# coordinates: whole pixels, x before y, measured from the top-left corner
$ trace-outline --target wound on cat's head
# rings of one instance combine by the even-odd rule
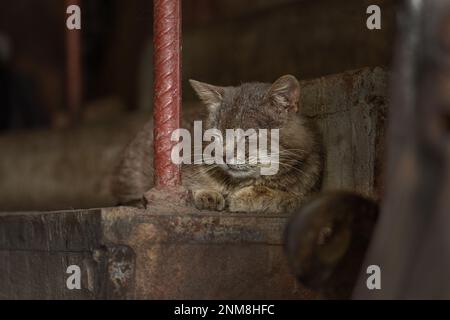
[[[235,87],[227,87],[211,85],[194,80],[190,80],[191,85],[202,102],[206,105],[209,115],[205,125],[205,129],[216,128],[224,135],[227,129],[241,129],[245,130],[252,129],[280,129],[281,135],[284,128],[291,132],[293,126],[291,122],[296,121],[295,115],[298,111],[300,88],[298,80],[293,75],[284,75],[272,83],[245,83]],[[234,177],[242,178],[254,176],[257,171],[257,165],[228,165],[221,166],[226,172]],[[283,141],[280,141],[280,156],[282,151]],[[292,148],[288,143],[285,147],[286,151]]]

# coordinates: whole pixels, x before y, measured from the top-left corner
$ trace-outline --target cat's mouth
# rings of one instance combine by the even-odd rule
[[[239,165],[233,164],[225,164],[221,166],[223,170],[227,172],[230,176],[237,178],[246,178],[250,177],[258,175],[257,174],[257,168],[258,167],[245,164],[237,164]]]

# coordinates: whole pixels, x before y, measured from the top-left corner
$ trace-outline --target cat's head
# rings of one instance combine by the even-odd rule
[[[217,128],[222,131],[226,129],[232,129],[239,128],[244,129],[255,128],[253,129],[264,128],[268,129],[275,128],[280,128],[292,115],[298,111],[298,106],[300,91],[300,87],[296,78],[291,75],[285,75],[276,80],[273,84],[263,83],[245,83],[236,87],[225,87],[212,85],[193,80],[189,80],[191,85],[199,97],[209,110],[208,126],[211,128]]]
[[[208,116],[204,129],[218,129],[225,138],[226,129],[240,129],[244,130],[253,129],[257,130],[262,129],[280,129],[280,154],[285,149],[293,148],[283,144],[283,131],[293,131],[283,129],[291,127],[290,123],[297,117],[300,89],[299,83],[293,75],[284,75],[272,83],[245,83],[236,87],[225,87],[212,85],[193,80],[189,80],[191,85],[208,110]],[[219,166],[229,175],[236,178],[252,177],[258,173],[259,164],[230,164],[227,160],[227,164]]]

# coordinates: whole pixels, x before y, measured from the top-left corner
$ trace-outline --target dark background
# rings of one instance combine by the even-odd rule
[[[183,0],[183,92],[185,100],[191,100],[194,95],[186,83],[188,78],[224,85],[238,84],[247,81],[272,81],[283,74],[290,73],[301,79],[312,78],[367,66],[389,66],[394,36],[395,0]],[[9,53],[0,63],[0,113],[0,130],[41,126],[59,128],[71,123],[66,109],[65,92],[65,2],[60,0],[16,0],[0,2],[0,38]],[[81,7],[82,12],[83,106],[83,114],[88,118],[99,110],[151,110],[152,84],[152,0],[83,0]],[[370,31],[366,27],[366,8],[373,3],[382,8],[382,29]]]

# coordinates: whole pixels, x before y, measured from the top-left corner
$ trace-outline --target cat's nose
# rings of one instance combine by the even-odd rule
[[[229,154],[225,153],[223,157],[224,163],[228,165],[232,165],[236,163],[235,155],[233,154]]]
[[[242,162],[242,161],[240,162],[238,158],[236,156],[232,155],[233,156],[225,156],[226,159],[225,162],[228,166],[234,166]]]

